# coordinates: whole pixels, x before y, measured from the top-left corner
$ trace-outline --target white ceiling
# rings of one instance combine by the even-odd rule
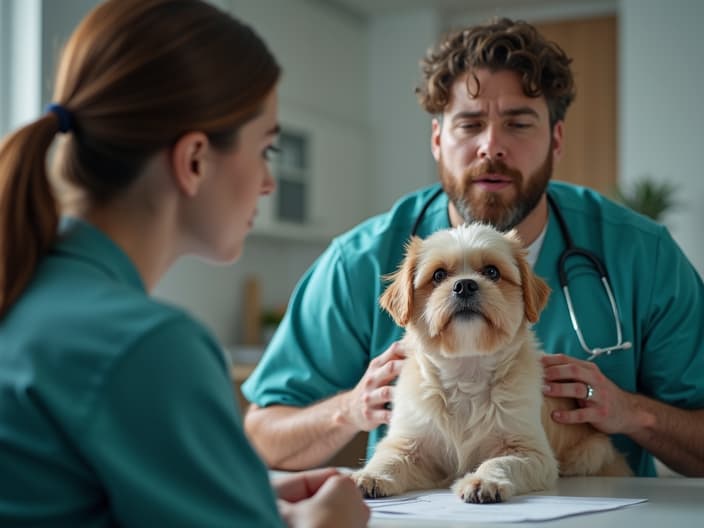
[[[433,8],[444,14],[467,12],[474,10],[483,11],[495,9],[518,8],[528,8],[536,6],[541,6],[575,4],[584,4],[586,0],[316,0],[317,2],[339,8],[347,12],[363,18],[376,15],[388,14],[394,12],[401,12],[421,8]]]

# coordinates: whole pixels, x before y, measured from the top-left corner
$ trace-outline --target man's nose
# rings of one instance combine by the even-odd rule
[[[488,158],[491,159],[503,159],[506,155],[506,151],[499,127],[491,125],[486,128],[481,136],[477,154],[480,159]]]

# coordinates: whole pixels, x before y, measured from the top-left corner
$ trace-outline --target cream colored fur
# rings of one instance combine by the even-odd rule
[[[392,420],[386,435],[365,467],[352,476],[367,497],[379,497],[398,494],[411,490],[450,486],[463,501],[480,503],[505,501],[514,495],[551,488],[559,475],[630,475],[625,459],[615,451],[608,437],[586,424],[561,427],[548,416],[552,409],[574,407],[577,403],[563,398],[542,398],[541,352],[531,329],[547,299],[550,289],[531,272],[515,234],[502,235],[489,226],[476,224],[436,233],[424,241],[414,237],[407,249],[407,256],[379,302],[406,331],[404,348],[409,354],[395,388]],[[458,299],[456,281],[471,281],[478,289],[466,298]],[[439,282],[432,279],[436,270],[444,270],[447,277]],[[468,316],[458,316],[459,305],[474,312]],[[493,281],[491,267],[498,271],[501,277]]]

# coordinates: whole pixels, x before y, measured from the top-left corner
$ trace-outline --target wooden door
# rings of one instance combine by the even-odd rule
[[[565,143],[561,160],[555,166],[553,178],[591,187],[611,196],[617,181],[618,160],[617,55],[617,17],[611,15],[602,17],[533,24],[547,38],[558,43],[573,60],[572,65],[576,86],[576,98],[566,113],[565,126]]]

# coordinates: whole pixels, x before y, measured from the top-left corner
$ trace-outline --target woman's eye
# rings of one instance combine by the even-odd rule
[[[447,271],[441,268],[436,270],[433,274],[433,283],[438,284],[445,280],[447,276]]]
[[[482,273],[485,276],[490,280],[495,282],[499,280],[501,276],[499,271],[497,267],[492,265],[488,265],[483,268]]]
[[[280,153],[281,151],[279,148],[274,145],[270,145],[264,150],[262,155],[265,160],[267,161],[271,161],[273,157]]]

